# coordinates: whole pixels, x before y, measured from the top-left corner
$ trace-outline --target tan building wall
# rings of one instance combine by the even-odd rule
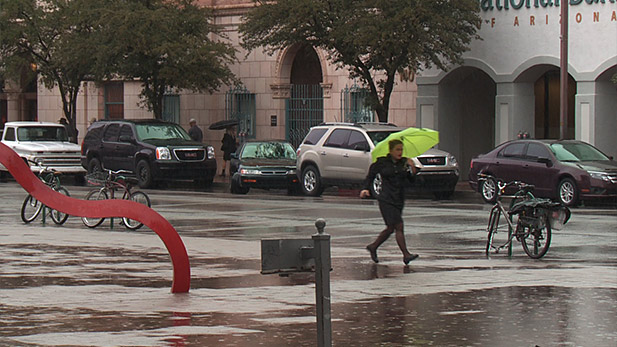
[[[270,56],[259,50],[248,53],[240,47],[238,29],[242,15],[253,3],[249,0],[231,0],[227,1],[205,0],[200,3],[215,7],[216,23],[221,26],[228,39],[238,51],[237,56],[240,62],[230,68],[249,91],[256,94],[256,139],[285,139],[285,98],[276,87],[290,84],[290,71],[294,56],[294,48],[278,52]],[[226,86],[213,94],[206,94],[184,91],[180,92],[180,124],[188,129],[188,119],[195,118],[204,132],[204,142],[213,145],[217,152],[217,157],[223,158],[219,150],[222,132],[208,130],[209,124],[225,118],[225,95],[230,87]],[[354,84],[349,78],[346,70],[338,69],[327,61],[323,52],[317,51],[322,69],[324,92],[324,122],[341,121],[341,90]],[[416,98],[417,90],[415,82],[402,82],[399,79],[392,95],[390,107],[390,122],[403,126],[412,126],[416,124]],[[95,118],[100,119],[104,118],[104,103],[103,90],[92,83],[87,83],[80,91],[77,122],[79,133],[79,140],[83,139],[90,119]],[[57,121],[62,113],[62,108],[60,98],[56,90],[46,90],[39,85],[39,98],[38,109],[39,121]],[[124,82],[124,117],[128,119],[153,117],[152,113],[139,106],[140,82]],[[270,126],[271,116],[277,116],[277,126]]]

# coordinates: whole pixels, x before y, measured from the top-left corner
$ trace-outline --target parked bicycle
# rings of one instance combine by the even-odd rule
[[[93,189],[86,195],[85,200],[98,200],[115,199],[117,195],[122,199],[135,201],[150,207],[151,203],[149,196],[145,193],[141,191],[131,191],[135,182],[130,181],[128,178],[121,175],[130,172],[123,170],[114,171],[107,169],[102,169],[105,171],[97,171],[86,176],[89,183],[100,186],[100,188]],[[94,228],[100,225],[106,218],[96,218],[82,217],[83,223],[90,228]],[[140,228],[144,225],[136,220],[122,217],[122,222],[128,229],[135,230]]]
[[[64,213],[47,207],[31,195],[28,195],[23,202],[21,210],[21,218],[25,223],[29,223],[36,219],[41,212],[44,211],[43,222],[49,213],[49,215],[55,224],[62,225],[68,219],[68,215]],[[70,195],[67,189],[61,186],[59,177],[61,173],[42,165],[42,163],[29,160],[29,161],[39,166],[38,178],[52,189],[55,191],[70,197]]]
[[[488,257],[493,249],[497,254],[502,249],[507,247],[510,255],[513,238],[522,243],[523,249],[528,256],[535,259],[539,259],[547,253],[550,246],[553,229],[558,230],[569,220],[570,210],[566,207],[549,199],[537,198],[533,195],[534,186],[520,181],[514,181],[507,183],[485,174],[478,175],[480,181],[491,179],[497,182],[496,192],[497,198],[495,203],[491,210],[487,230],[488,235],[486,247],[486,253]],[[507,196],[511,199],[508,211],[504,207],[501,200],[505,193],[512,188],[516,190],[513,196]],[[513,222],[514,217],[518,217],[516,223]],[[504,226],[503,219],[506,222]]]

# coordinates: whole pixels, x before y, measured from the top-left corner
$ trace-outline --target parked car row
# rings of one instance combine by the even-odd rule
[[[309,196],[319,196],[328,186],[351,187],[362,185],[372,162],[371,153],[377,143],[384,139],[390,134],[404,129],[391,124],[373,123],[356,124],[344,123],[325,123],[311,129],[295,153],[290,143],[283,141],[265,141],[247,142],[237,151],[232,160],[232,177],[230,187],[231,192],[243,194],[253,187],[269,188],[286,188],[290,194],[300,191]],[[415,159],[417,166],[421,168],[414,189],[429,190],[441,199],[452,195],[459,177],[458,163],[451,154],[436,149],[432,149]],[[377,177],[371,186],[373,195],[379,194],[381,186],[381,178]]]
[[[91,173],[105,168],[132,172],[142,188],[151,187],[161,180],[192,180],[203,186],[211,185],[217,170],[213,147],[193,141],[184,129],[177,124],[153,119],[139,120],[107,120],[95,122],[88,130],[81,147],[69,142],[65,127],[60,124],[41,122],[7,122],[0,136],[3,143],[14,149],[23,158],[61,172],[82,177],[87,172]],[[242,144],[232,156],[230,190],[233,194],[246,194],[251,188],[272,189],[286,189],[289,194],[301,193],[311,196],[318,196],[329,186],[356,187],[362,185],[372,161],[371,153],[376,144],[392,133],[404,130],[392,124],[378,123],[325,123],[311,128],[297,150],[288,142],[280,140],[250,141]],[[469,183],[473,190],[478,191],[486,202],[495,202],[497,186],[496,180],[510,181],[517,180],[534,185],[536,196],[551,198],[567,206],[573,206],[584,200],[612,197],[617,197],[617,162],[588,143],[572,140],[546,140],[520,139],[503,143],[487,153],[476,156],[470,162]],[[459,178],[459,168],[456,159],[450,153],[433,148],[413,159],[420,170],[413,189],[432,192],[438,199],[452,196]],[[380,193],[381,179],[378,175],[371,185],[371,192],[374,197]],[[478,181],[478,174],[487,174],[494,178]],[[36,172],[39,166],[32,164],[31,169]],[[7,170],[0,165],[0,174]]]

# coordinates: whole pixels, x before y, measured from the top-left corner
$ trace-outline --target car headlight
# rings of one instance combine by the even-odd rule
[[[453,155],[448,155],[448,161],[451,166],[458,166],[458,163],[456,159]]]
[[[605,181],[610,181],[609,175],[603,172],[592,171],[588,171],[588,172],[592,178]]]
[[[156,159],[159,160],[171,160],[171,154],[168,148],[166,147],[157,147],[156,150]]]
[[[296,169],[289,169],[287,172],[288,175],[296,175]]]
[[[210,146],[207,146],[207,158],[210,159],[214,159],[215,157],[215,152],[214,147]]]
[[[250,168],[252,169],[243,168],[239,170],[241,174],[250,175],[260,175],[261,173],[262,172],[258,169]]]

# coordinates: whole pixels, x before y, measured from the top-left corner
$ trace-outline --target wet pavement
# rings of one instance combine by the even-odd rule
[[[65,226],[42,225],[40,218],[28,225],[22,223],[18,212],[26,193],[13,182],[0,183],[0,346],[316,346],[315,309],[315,288],[312,274],[302,273],[288,276],[260,275],[260,240],[266,238],[311,238],[316,218],[326,218],[326,232],[332,235],[333,270],[331,274],[333,346],[617,346],[617,210],[600,208],[576,208],[566,229],[554,232],[552,246],[544,259],[530,260],[516,243],[511,259],[501,253],[488,259],[483,255],[488,207],[469,197],[455,196],[455,200],[437,201],[425,196],[409,199],[404,212],[408,244],[421,257],[405,267],[393,238],[379,248],[380,264],[373,264],[364,248],[383,226],[375,201],[329,194],[319,198],[288,196],[280,192],[251,192],[245,196],[233,196],[220,189],[198,192],[147,189],[155,209],[169,220],[179,232],[186,246],[191,262],[191,291],[186,294],[170,294],[172,265],[162,242],[151,230],[128,231],[115,220],[112,229],[108,221],[96,229],[87,229],[78,218],[70,217]],[[73,197],[85,196],[88,187],[68,187]]]

